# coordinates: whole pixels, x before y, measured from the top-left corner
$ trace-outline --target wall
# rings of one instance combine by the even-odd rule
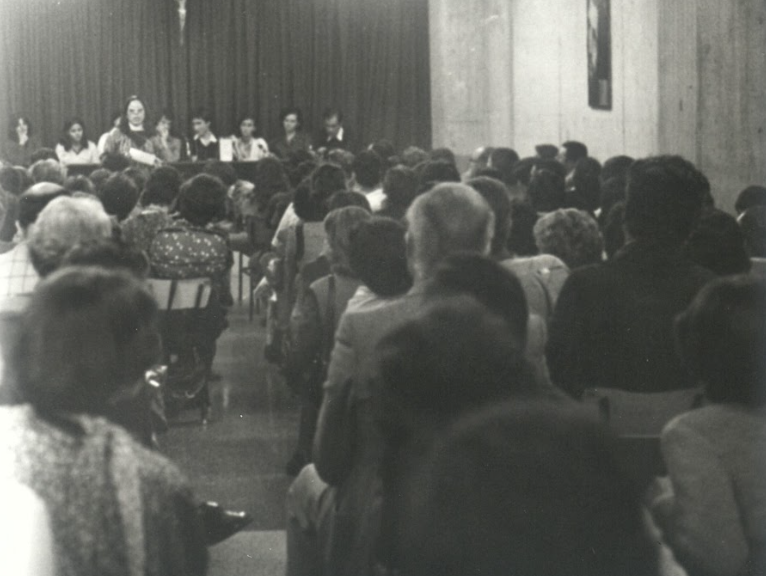
[[[602,160],[619,153],[640,156],[661,153],[678,153],[697,163],[711,181],[714,194],[722,208],[731,209],[737,193],[747,184],[766,184],[766,2],[758,0],[612,0],[613,110],[594,110],[587,106],[586,0],[430,0],[433,146],[448,145],[464,156],[479,145],[511,145],[523,156],[534,154],[534,144],[546,142],[558,144],[570,138],[587,142],[593,156]],[[501,99],[499,90],[509,91]]]

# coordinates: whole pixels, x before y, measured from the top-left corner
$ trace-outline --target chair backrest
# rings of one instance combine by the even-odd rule
[[[613,430],[619,436],[650,436],[659,437],[665,425],[676,416],[703,404],[704,394],[701,388],[694,388],[652,393],[640,393],[608,388],[595,388],[585,390],[583,397],[584,405],[598,414]]]
[[[199,278],[175,280],[157,279],[151,278],[146,281],[149,288],[156,300],[161,311],[189,310],[206,308],[210,300],[212,290],[210,278]]]

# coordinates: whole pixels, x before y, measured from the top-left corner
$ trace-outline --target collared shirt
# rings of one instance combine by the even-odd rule
[[[196,135],[190,144],[191,155],[196,161],[213,160],[218,160],[220,155],[218,138],[212,133],[210,135],[210,139],[206,144],[202,141],[199,135]]]
[[[32,264],[26,242],[21,242],[8,252],[0,255],[0,300],[3,300],[32,292],[40,279]]]
[[[82,148],[79,152],[75,152],[71,147],[68,151],[62,144],[57,144],[55,151],[62,165],[91,164],[95,164],[100,163],[98,150],[96,145],[92,142],[88,141],[86,146]]]
[[[381,188],[379,188],[365,194],[366,197],[370,205],[372,212],[375,213],[380,212],[383,208],[387,197]]]

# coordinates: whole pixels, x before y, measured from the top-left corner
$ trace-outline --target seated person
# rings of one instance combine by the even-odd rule
[[[176,134],[173,128],[174,119],[171,111],[165,110],[162,114],[156,125],[156,134],[152,136],[151,141],[157,156],[162,162],[178,162],[186,159],[187,152],[185,140]]]
[[[355,156],[353,163],[353,170],[355,178],[355,185],[354,190],[365,195],[369,202],[373,212],[379,212],[382,208],[386,198],[382,188],[383,166],[383,161],[378,154],[370,150],[364,150]]]
[[[686,248],[688,257],[697,264],[710,270],[719,276],[743,274],[749,272],[751,266],[751,262],[747,251],[745,234],[733,216],[725,212],[713,208],[704,211],[687,241]]]
[[[144,189],[139,198],[139,210],[134,212],[121,224],[122,236],[125,241],[133,245],[142,252],[147,253],[156,234],[159,230],[172,225],[171,207],[174,206],[180,190],[180,175],[176,169],[170,166],[162,166],[155,169],[150,176]]]
[[[441,437],[411,471],[401,502],[399,519],[394,528],[401,576],[527,575],[544,576],[656,576],[682,573],[669,555],[663,557],[644,513],[639,493],[616,459],[614,441],[595,423],[566,408],[536,401],[520,402],[515,400],[468,415]]]
[[[257,161],[269,154],[269,146],[263,138],[255,137],[256,127],[254,118],[251,116],[243,116],[238,125],[238,135],[232,137],[233,149],[233,160],[238,161]]]
[[[112,130],[106,140],[102,157],[105,167],[107,158],[113,156],[127,158],[131,158],[131,150],[135,150],[152,155],[146,161],[151,164],[157,161],[154,148],[149,131],[145,129],[146,115],[146,108],[142,100],[136,96],[130,96],[126,102],[119,125]]]
[[[271,143],[271,148],[273,152],[278,158],[289,161],[294,159],[297,154],[308,152],[311,146],[310,137],[305,134],[302,128],[302,112],[297,108],[285,108],[280,113],[280,123],[284,132],[281,137],[274,139]]]
[[[385,198],[378,215],[392,218],[399,221],[403,220],[409,207],[416,198],[418,189],[417,176],[412,169],[402,165],[397,165],[387,170],[384,176],[382,192]]]
[[[573,208],[565,208],[540,216],[534,227],[535,240],[541,254],[547,254],[557,257],[571,270],[592,264],[597,264],[602,261],[603,243],[601,233],[594,218],[587,212]]]
[[[735,202],[735,209],[738,216],[748,209],[754,206],[766,206],[766,187],[753,185],[747,187],[740,192]]]
[[[758,275],[766,280],[766,206],[754,206],[744,211],[738,218],[738,222],[745,236],[746,246],[751,262],[751,273]]]
[[[123,173],[116,173],[109,177],[101,189],[98,196],[105,210],[115,221],[118,224],[126,220],[136,206],[139,198],[140,192],[133,179]]]
[[[766,354],[766,283],[751,275],[718,279],[705,286],[675,323],[680,354],[694,381],[704,383],[708,405],[677,417],[668,424],[662,434],[662,450],[669,476],[665,493],[656,500],[653,508],[666,540],[690,574],[725,576],[766,573],[766,464],[762,455],[766,452]]]
[[[322,114],[323,130],[315,139],[314,148],[319,155],[323,156],[332,150],[339,148],[350,151],[355,149],[351,143],[350,133],[343,123],[343,115],[338,109],[328,108]]]
[[[8,124],[9,128],[7,138],[2,153],[2,157],[15,166],[15,165],[26,167],[33,163],[32,156],[40,147],[40,143],[38,139],[34,134],[31,123],[26,116],[12,116]]]
[[[219,150],[219,144],[218,140],[211,130],[212,117],[205,109],[199,109],[193,113],[191,120],[192,124],[192,129],[194,134],[193,138],[189,143],[190,158],[194,161],[218,160],[220,155]]]
[[[511,256],[507,248],[508,238],[511,227],[511,204],[508,189],[502,181],[485,176],[479,176],[465,182],[482,195],[492,209],[495,220],[491,251],[491,257],[498,261],[508,260]]]
[[[96,145],[88,139],[83,121],[78,118],[74,118],[67,121],[64,125],[61,138],[55,149],[57,155],[61,165],[80,164],[96,164],[101,163]]]
[[[698,184],[701,180],[695,167],[679,157],[661,156],[636,161],[630,167],[624,220],[628,243],[608,262],[578,269],[570,275],[560,293],[550,325],[547,353],[548,365],[553,382],[575,398],[580,398],[586,388],[614,388],[635,392],[659,392],[690,388],[697,385],[685,372],[675,354],[672,327],[675,315],[686,308],[701,287],[714,277],[712,272],[693,263],[684,255],[684,244],[701,212],[704,192]]]

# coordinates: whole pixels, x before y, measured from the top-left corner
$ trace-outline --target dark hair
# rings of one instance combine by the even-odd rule
[[[427,289],[427,294],[434,296],[454,296],[465,295],[474,298],[489,310],[505,320],[516,341],[523,349],[526,345],[529,311],[524,291],[520,282],[514,274],[492,259],[473,253],[456,253],[445,258],[436,268]]]
[[[346,184],[345,175],[342,169],[333,163],[325,163],[317,167],[312,174],[308,186],[301,185],[296,189],[294,201],[294,209],[299,218],[307,222],[318,222],[324,220],[328,209],[327,202],[334,193],[345,189]]]
[[[199,107],[194,110],[190,116],[190,120],[192,121],[196,119],[200,119],[207,123],[212,123],[212,117],[210,113],[205,107]]]
[[[73,117],[65,122],[62,130],[62,134],[59,143],[68,151],[72,149],[73,143],[69,134],[69,131],[74,125],[79,124],[83,131],[82,137],[80,142],[83,147],[87,149],[89,140],[85,124],[79,117]]]
[[[746,210],[739,216],[738,223],[742,230],[745,237],[746,246],[749,253],[752,257],[762,258],[766,258],[766,204],[759,206],[752,206]]]
[[[594,158],[587,157],[579,160],[575,165],[572,177],[572,181],[574,188],[573,192],[567,193],[568,201],[567,200],[568,207],[576,208],[590,212],[594,212],[599,207],[601,194],[601,183],[600,176],[602,168],[600,163]]]
[[[473,173],[473,178],[480,177],[485,177],[494,179],[502,182],[503,175],[498,169],[486,166],[475,169]],[[515,181],[518,182],[518,180]]]
[[[414,169],[418,165],[428,160],[428,153],[421,148],[414,146],[409,146],[402,151],[402,162],[407,166]]]
[[[289,181],[292,188],[297,188],[299,184],[309,177],[318,166],[318,165],[313,159],[301,162],[290,170],[288,174]]]
[[[142,166],[137,166],[133,165],[126,168],[121,171],[123,175],[124,175],[131,179],[140,193],[144,189],[150,175],[149,168]]]
[[[34,162],[30,168],[29,171],[35,183],[48,182],[63,185],[65,177],[65,173],[63,168],[57,159],[45,159]]]
[[[379,155],[375,152],[370,150],[363,150],[354,157],[353,168],[357,183],[366,188],[371,188],[379,185],[382,177],[384,168],[383,161]]]
[[[476,190],[486,200],[493,212],[495,217],[494,222],[494,232],[491,250],[492,255],[496,255],[500,254],[506,250],[508,237],[510,232],[511,216],[511,202],[508,190],[504,184],[500,181],[492,178],[484,177],[478,177],[465,182],[470,186]]]
[[[322,116],[323,121],[329,120],[334,117],[337,118],[338,122],[341,123],[343,122],[343,115],[341,111],[336,108],[329,107],[324,109]]]
[[[104,184],[112,174],[108,169],[104,168],[98,168],[90,174],[90,179],[94,186],[96,195],[99,195],[102,189]]]
[[[202,173],[215,177],[221,180],[226,187],[232,186],[238,179],[236,171],[233,166],[229,163],[214,159],[210,159],[205,162]]]
[[[625,201],[613,205],[606,217],[603,228],[604,250],[606,254],[607,260],[611,260],[618,251],[625,245],[624,223]]]
[[[546,169],[535,171],[529,183],[528,194],[531,202],[537,212],[550,212],[563,207],[566,202],[565,181],[560,175]]]
[[[347,179],[351,178],[354,173],[354,166],[355,158],[354,154],[341,148],[336,148],[327,152],[327,162],[337,165],[342,168]]]
[[[60,185],[49,183],[39,183],[31,187],[19,197],[19,203],[18,222],[20,227],[25,230],[34,222],[45,207],[54,199],[60,196],[68,196],[72,194]]]
[[[535,146],[536,153],[539,158],[555,160],[558,154],[558,147],[552,144],[540,144]]]
[[[170,127],[169,134],[174,137],[180,137],[179,132],[175,124],[175,116],[171,108],[162,108],[162,112],[155,123],[155,127],[161,121],[163,117],[167,119],[171,124]]]
[[[241,135],[241,131],[240,133],[242,123],[246,120],[252,120],[254,128],[253,136],[257,135],[257,124],[255,115],[251,114],[245,114],[240,116],[236,125],[235,130],[233,130],[233,134]]]
[[[29,173],[27,169],[21,166],[13,166],[12,168],[18,173],[20,181],[20,193],[22,193],[34,184],[34,181]]]
[[[79,192],[95,196],[95,188],[90,179],[86,176],[80,174],[67,177],[64,182],[63,187],[72,192]]]
[[[532,171],[539,159],[534,157],[527,157],[519,160],[514,166],[514,177],[517,182],[521,182],[523,185],[528,186],[530,182]]]
[[[567,162],[575,163],[581,159],[588,156],[588,150],[586,145],[577,141],[567,141],[562,144],[564,151],[564,157]]]
[[[113,216],[120,222],[127,218],[130,213],[136,205],[139,197],[139,191],[133,180],[125,174],[119,173],[111,175],[105,183],[99,194],[99,198],[107,214]]]
[[[418,172],[419,184],[418,190],[422,193],[428,190],[439,183],[446,182],[460,182],[461,178],[459,172],[454,164],[444,160],[431,160],[420,165],[416,171]]]
[[[383,161],[385,167],[388,168],[390,165],[391,159],[395,157],[396,151],[392,142],[386,139],[379,139],[372,143],[370,147],[371,151],[376,152]]]
[[[9,120],[8,127],[8,139],[12,141],[18,142],[18,135],[16,131],[19,121],[23,121],[27,126],[27,133],[28,137],[31,137],[33,133],[33,129],[32,125],[29,120],[28,117],[20,115],[12,115]]]
[[[59,271],[39,284],[21,321],[18,337],[7,361],[24,400],[45,416],[59,413],[104,413],[110,397],[120,390],[132,386],[160,356],[159,334],[156,325],[157,306],[152,296],[139,280],[126,273],[94,267],[71,267]]]
[[[30,159],[30,163],[32,166],[39,161],[50,160],[54,161],[59,162],[58,156],[54,149],[46,147],[41,147],[34,151],[31,155]]]
[[[627,173],[634,160],[632,157],[624,155],[619,155],[610,158],[604,162],[601,172],[601,181],[605,182],[613,178],[622,178],[624,181],[627,177]]]
[[[401,554],[400,571],[403,576],[453,576],[471,574],[501,575],[572,576],[617,575],[628,576],[659,576],[658,548],[646,526],[640,492],[621,464],[615,439],[597,422],[569,408],[549,402],[520,402],[516,400],[466,416],[424,456],[407,481],[396,542]]]
[[[417,195],[418,189],[417,177],[414,170],[403,165],[399,165],[391,168],[386,171],[383,181],[383,188],[386,198],[384,209],[390,209],[396,207],[400,212],[402,217]]]
[[[739,214],[753,206],[766,206],[766,187],[753,185],[747,187],[740,192],[735,202],[735,211]]]
[[[678,156],[658,156],[635,161],[629,169],[625,213],[625,224],[627,230],[633,238],[650,238],[666,241],[681,242],[687,239],[700,214],[703,202],[704,192],[701,183],[701,174],[691,163]]]
[[[303,115],[301,109],[296,107],[286,107],[281,110],[279,116],[280,123],[284,122],[285,118],[289,115],[295,115],[297,119],[297,129],[301,128],[303,124]]]
[[[327,203],[328,207],[328,212],[341,208],[351,206],[355,206],[363,209],[369,213],[373,212],[372,211],[370,204],[365,195],[357,192],[342,190],[332,194]]]
[[[383,297],[391,297],[403,294],[409,290],[412,285],[412,280],[407,263],[405,235],[406,229],[402,223],[389,218],[374,216],[370,220],[360,223],[350,235],[349,263],[354,273],[374,294]]]
[[[180,191],[181,181],[181,176],[178,170],[171,166],[161,166],[154,169],[152,173],[150,174],[140,198],[140,202],[142,206],[156,205],[163,206],[171,206],[176,200]]]
[[[119,172],[131,166],[130,161],[127,157],[117,153],[105,153],[102,157],[102,164],[103,168],[108,170],[111,172]]]
[[[456,167],[456,159],[454,153],[451,149],[445,147],[433,149],[429,154],[429,160],[433,162],[441,161],[449,163]]]
[[[265,157],[256,163],[255,172],[253,183],[255,187],[255,197],[260,206],[264,206],[275,195],[281,193],[287,193],[291,192],[291,186],[283,165],[279,160],[273,157]]]
[[[627,183],[625,178],[618,177],[614,177],[606,180],[602,179],[600,204],[601,210],[599,217],[599,223],[602,227],[605,225],[606,219],[613,206],[620,202],[624,202],[626,198],[626,189]]]
[[[732,402],[754,406],[766,405],[766,299],[766,284],[763,279],[752,276],[743,275],[733,277],[716,279],[702,288],[690,305],[676,320],[676,337],[679,351],[685,365],[698,380],[705,383],[706,395],[711,402],[722,403]]]
[[[181,187],[178,202],[179,215],[190,223],[199,226],[205,226],[211,222],[222,217],[225,213],[227,192],[224,184],[219,178],[206,174],[198,174],[184,183]]]
[[[511,227],[508,239],[508,248],[511,253],[516,256],[532,256],[538,254],[538,250],[533,233],[533,229],[538,217],[537,211],[529,201],[514,198],[511,202]]]
[[[16,197],[20,196],[23,191],[22,186],[23,185],[20,173],[13,167],[9,166],[2,166],[0,169],[0,188],[12,195]]]
[[[61,268],[72,266],[97,266],[104,269],[125,271],[140,279],[145,279],[149,271],[149,263],[145,254],[123,240],[115,238],[109,238],[100,240],[80,243],[72,247],[65,255],[61,263]]]
[[[130,129],[128,118],[128,109],[131,103],[135,101],[139,101],[144,109],[145,116],[144,121],[145,126],[150,125],[148,115],[148,110],[143,99],[135,95],[131,95],[126,100],[122,109],[121,119],[119,127],[120,132],[131,140],[139,148],[144,145],[149,135],[148,131],[141,133]]]
[[[751,264],[745,245],[745,236],[734,217],[719,210],[713,209],[704,212],[688,239],[686,246],[686,251],[691,260],[720,276],[744,273],[750,271]]]
[[[501,181],[508,186],[512,186],[518,183],[514,174],[514,168],[519,159],[518,155],[512,148],[507,148],[499,147],[494,149],[490,155],[490,163],[491,167],[499,170],[502,175]]]
[[[541,253],[548,254],[555,256],[565,263],[570,270],[587,265],[601,262],[603,245],[602,237],[595,219],[587,212],[572,208],[553,211],[540,217],[534,227],[534,232],[536,243]]]

